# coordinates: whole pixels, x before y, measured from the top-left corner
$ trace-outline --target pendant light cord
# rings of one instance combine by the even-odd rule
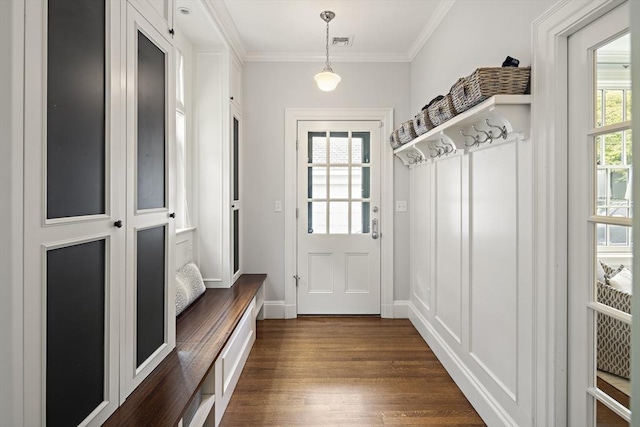
[[[329,61],[329,23],[327,20],[326,29],[326,68],[331,69],[331,65]]]

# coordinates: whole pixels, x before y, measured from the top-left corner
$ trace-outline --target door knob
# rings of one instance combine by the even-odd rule
[[[169,217],[171,218],[175,218],[176,216],[175,212],[171,212],[173,213],[169,213]]]
[[[373,219],[372,222],[372,239],[378,239],[379,235],[378,228],[378,219]]]
[[[122,228],[123,224],[121,220],[118,220],[114,222],[114,226],[118,228]]]

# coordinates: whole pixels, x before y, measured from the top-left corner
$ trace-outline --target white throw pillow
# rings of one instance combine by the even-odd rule
[[[187,290],[185,286],[181,281],[176,279],[176,297],[175,301],[176,311],[176,316],[180,314],[190,303],[189,299],[189,295]]]
[[[195,263],[191,262],[181,268],[176,275],[177,280],[183,283],[187,291],[189,298],[189,304],[192,302],[205,292],[205,287],[203,279],[199,270]]]
[[[614,276],[609,279],[608,283],[612,287],[628,294],[632,294],[632,273],[628,268],[624,268]]]
[[[600,282],[605,283],[606,281],[606,274],[603,268],[601,261],[597,262],[596,263],[596,270],[597,280]]]

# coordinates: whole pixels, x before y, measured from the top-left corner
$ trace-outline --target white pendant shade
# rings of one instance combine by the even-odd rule
[[[341,80],[340,76],[330,71],[323,71],[313,76],[317,84],[319,89],[326,92],[334,90],[337,86]]]

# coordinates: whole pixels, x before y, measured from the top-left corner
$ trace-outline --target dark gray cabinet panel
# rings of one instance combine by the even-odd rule
[[[239,200],[239,122],[237,118],[233,116],[233,200]]]
[[[64,426],[77,425],[84,419],[104,400],[105,350],[105,310],[106,244],[105,239],[47,251],[46,294],[46,425],[51,426]]]
[[[239,271],[240,257],[240,240],[239,231],[240,227],[239,218],[239,210],[234,210],[233,213],[233,258],[234,256],[233,263],[233,270],[234,274]]]
[[[106,156],[105,129],[105,0],[66,0],[48,2],[47,109],[47,177],[47,218],[52,219],[105,213],[106,186],[105,181]]]
[[[166,168],[166,72],[165,53],[142,33],[138,32],[137,119],[137,209],[161,208],[166,206],[165,198],[166,186],[165,172]]]
[[[166,279],[165,275],[166,249],[166,228],[165,225],[137,231],[137,264],[136,309],[136,366],[140,366],[143,362],[165,342],[165,298],[166,294],[165,287]]]

